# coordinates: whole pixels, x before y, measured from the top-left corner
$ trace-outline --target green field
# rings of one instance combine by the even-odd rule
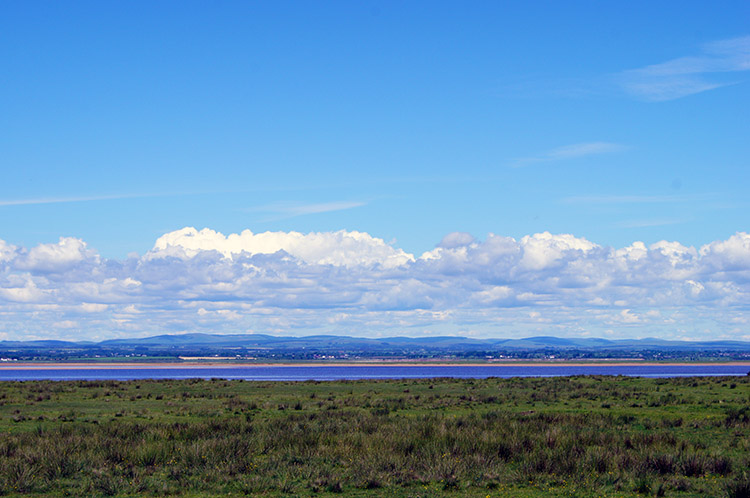
[[[465,380],[431,379],[396,381],[282,382],[250,382],[217,380],[96,382],[0,382],[0,494],[12,496],[323,496],[392,497],[611,496],[721,496],[734,498],[750,496],[750,377],[648,379],[594,376],[590,377]]]

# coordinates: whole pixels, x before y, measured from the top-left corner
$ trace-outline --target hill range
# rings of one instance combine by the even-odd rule
[[[19,359],[140,356],[149,357],[209,356],[250,357],[283,357],[293,359],[313,359],[323,355],[334,357],[434,357],[439,356],[474,357],[512,357],[527,358],[555,356],[573,358],[643,357],[658,358],[701,356],[740,358],[750,358],[750,342],[734,341],[672,341],[653,338],[612,340],[600,338],[563,338],[551,336],[538,336],[519,339],[478,339],[454,336],[365,338],[348,336],[322,335],[291,337],[260,334],[216,334],[191,333],[171,335],[167,334],[141,338],[110,339],[99,342],[82,342],[51,340],[0,341],[0,356]]]

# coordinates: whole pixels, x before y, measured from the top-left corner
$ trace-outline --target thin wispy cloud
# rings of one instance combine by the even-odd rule
[[[269,213],[270,219],[275,220],[315,214],[319,214],[347,210],[364,206],[368,203],[359,201],[334,201],[330,202],[306,204],[296,203],[274,203],[249,209],[251,211]]]
[[[617,224],[618,227],[625,228],[644,228],[666,226],[685,223],[689,220],[681,219],[654,219],[652,220],[636,220],[624,221]]]
[[[211,195],[227,195],[262,191],[266,192],[276,190],[314,190],[322,187],[297,188],[293,187],[287,189],[281,188],[264,187],[260,188],[246,189],[213,190],[181,192],[133,193],[91,196],[45,197],[18,199],[0,199],[0,207],[23,206],[108,201],[116,200],[173,197]],[[292,203],[263,206],[252,210],[261,211],[271,211],[295,216],[347,209],[360,206],[367,203],[353,202],[333,202],[319,204],[301,205]]]
[[[560,201],[567,204],[640,204],[663,203],[678,203],[708,201],[716,198],[715,194],[697,194],[693,195],[599,195],[573,196],[564,198]]]
[[[718,88],[739,83],[738,74],[750,70],[750,35],[717,41],[702,46],[698,55],[680,57],[664,62],[622,72],[615,77],[616,81],[625,92],[641,100],[656,102],[672,100]],[[735,79],[727,79],[728,75]]]
[[[626,149],[626,146],[619,144],[607,142],[586,142],[559,147],[534,156],[519,158],[513,161],[512,165],[516,167],[521,167],[539,163],[561,161],[575,159],[604,154],[618,152]]]
[[[0,200],[0,207],[9,206],[41,205],[48,204],[73,203],[97,201],[118,200],[123,199],[152,197],[159,196],[159,194],[122,194],[120,195],[98,196],[59,197],[41,198],[22,199]]]
[[[219,190],[215,191],[193,191],[171,192],[131,193],[91,196],[46,197],[29,198],[23,199],[0,199],[0,207],[11,206],[23,206],[56,204],[109,201],[116,200],[173,197],[205,195],[212,195],[248,192],[253,190]],[[255,191],[264,191],[259,188]]]

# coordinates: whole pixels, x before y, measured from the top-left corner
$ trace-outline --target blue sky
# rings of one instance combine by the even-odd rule
[[[0,307],[5,337],[100,337],[194,330],[193,314],[202,309],[205,330],[233,332],[393,334],[458,333],[485,336],[520,336],[533,334],[641,336],[750,338],[747,308],[748,241],[750,128],[750,5],[746,2],[680,2],[324,2],[4,2],[0,9],[0,166],[4,175],[0,187]],[[200,252],[224,254],[216,272],[237,271],[237,254],[269,254],[264,247],[287,251],[303,268],[332,265],[347,278],[319,273],[314,288],[344,291],[313,308],[296,287],[283,288],[272,305],[242,293],[203,296],[194,281],[169,284],[176,294],[161,290],[86,294],[79,288],[104,285],[106,279],[150,281],[137,271],[154,263],[158,239],[186,249],[174,259],[198,257],[180,235],[186,226],[229,234],[275,232],[274,244],[260,247],[247,236],[235,247],[204,231]],[[494,237],[513,238],[520,253],[496,282],[481,279],[500,264],[473,261],[474,276],[465,288],[507,296],[507,301],[432,294],[444,283],[450,288],[457,272],[428,266],[421,257],[457,231],[473,235],[462,242],[476,258]],[[615,285],[616,252],[642,241],[650,256],[666,255],[664,241],[682,246],[679,275],[632,266]],[[351,265],[394,261],[381,244],[407,256],[397,280],[415,284],[391,296],[394,288],[366,287],[384,274]],[[550,268],[529,263],[535,235],[548,232],[559,239],[547,239],[547,251],[560,251],[550,286],[534,286]],[[371,241],[331,260],[298,246],[290,232],[322,234],[322,240],[298,242],[335,252],[356,231]],[[559,282],[582,267],[607,266],[576,285],[603,293],[602,303],[571,298]],[[271,324],[286,308],[300,315],[296,323]],[[658,293],[639,271],[674,284]],[[619,326],[597,317],[600,312],[621,318]],[[690,297],[696,284],[714,297]],[[354,322],[330,322],[340,314],[356,315]],[[38,331],[22,325],[36,312]],[[516,315],[541,319],[549,321],[522,324]],[[152,312],[125,313],[148,303]],[[239,271],[232,282],[255,278]],[[517,299],[526,292],[546,298]],[[521,277],[519,267],[538,273]],[[433,298],[410,301],[413,293]],[[673,315],[691,310],[690,320]]]

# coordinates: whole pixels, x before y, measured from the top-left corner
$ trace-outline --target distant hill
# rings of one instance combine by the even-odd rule
[[[452,352],[481,351],[558,350],[617,351],[669,350],[692,351],[750,351],[750,342],[732,341],[670,341],[653,338],[634,340],[630,339],[614,340],[599,338],[562,338],[551,336],[539,336],[520,339],[478,339],[455,336],[366,338],[349,336],[319,335],[295,337],[275,336],[260,334],[215,334],[192,333],[175,335],[160,335],[142,338],[111,339],[96,343],[49,340],[19,341],[0,341],[0,351],[15,349],[55,350],[61,349],[102,350],[124,350],[135,349],[147,351],[216,350],[242,349],[251,350],[298,350],[366,352],[390,351],[417,352],[425,350]]]

